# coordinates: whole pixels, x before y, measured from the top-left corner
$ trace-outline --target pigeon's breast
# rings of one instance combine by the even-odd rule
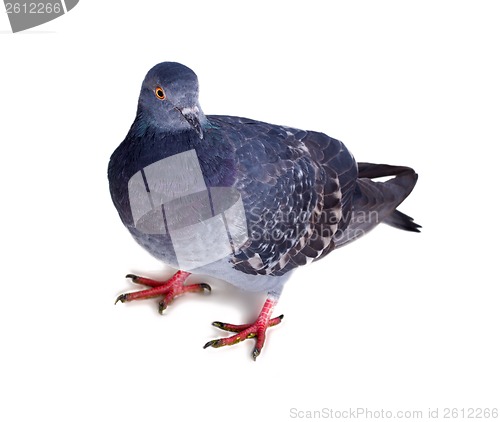
[[[137,242],[154,256],[172,266],[188,271],[232,255],[248,238],[244,211],[240,193],[232,187],[231,158],[227,148],[221,148],[221,142],[215,149],[209,138],[202,146],[186,139],[181,142],[174,138],[166,139],[159,153],[155,153],[162,140],[154,139],[147,143],[132,143],[127,154],[119,159],[121,153],[116,153],[114,166],[121,164],[123,171],[119,172],[118,183],[114,178],[117,170],[110,171],[110,186],[114,202],[125,224]]]
[[[129,202],[133,220],[133,233],[137,239],[148,239],[143,245],[155,255],[168,263],[186,271],[190,271],[233,254],[248,240],[248,235],[245,212],[240,194],[235,188],[228,186],[208,186],[196,150],[189,150],[160,160],[140,170],[129,179],[128,186]]]

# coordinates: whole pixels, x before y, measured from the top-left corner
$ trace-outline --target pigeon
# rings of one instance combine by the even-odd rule
[[[263,349],[267,328],[280,324],[283,315],[273,317],[272,313],[285,284],[295,269],[323,258],[339,247],[349,244],[382,223],[411,232],[419,232],[420,226],[397,208],[413,189],[417,181],[417,173],[409,167],[357,162],[343,143],[322,133],[272,124],[240,117],[204,114],[198,100],[198,77],[190,68],[176,62],[162,62],[150,69],[142,83],[136,116],[125,139],[112,154],[107,170],[111,197],[121,220],[137,243],[152,255],[177,271],[170,279],[158,281],[132,274],[127,275],[133,282],[144,285],[146,289],[119,295],[115,303],[160,297],[159,310],[161,314],[177,296],[190,292],[211,292],[207,283],[185,284],[191,274],[199,274],[223,280],[245,291],[268,293],[255,322],[237,325],[215,321],[212,325],[235,334],[207,342],[204,348],[228,346],[253,337],[256,341],[252,354],[254,361]]]

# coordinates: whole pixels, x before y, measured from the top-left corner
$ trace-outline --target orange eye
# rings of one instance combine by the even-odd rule
[[[155,93],[156,97],[160,100],[164,100],[166,97],[164,92],[162,88],[160,87],[156,87],[155,89]]]

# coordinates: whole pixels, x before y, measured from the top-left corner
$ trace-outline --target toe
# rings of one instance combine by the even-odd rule
[[[252,357],[255,362],[257,358],[260,354],[262,349],[255,347],[252,353]]]
[[[247,329],[252,327],[254,325],[252,324],[240,324],[238,325],[220,322],[221,321],[216,321],[212,323],[212,325],[218,328],[226,331],[239,333],[240,332]]]
[[[205,349],[209,347],[215,347],[213,348],[221,347],[221,340],[219,339],[215,340],[212,340],[206,343],[203,347]]]
[[[271,319],[269,322],[268,326],[271,327],[277,325],[281,322],[284,317],[283,313],[282,315],[279,316]]]

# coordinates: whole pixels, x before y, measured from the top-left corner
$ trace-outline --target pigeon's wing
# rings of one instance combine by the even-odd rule
[[[224,116],[211,116],[212,123],[221,127],[234,147],[237,163],[234,187],[240,192],[245,209],[250,239],[234,256],[233,260],[235,268],[246,273],[278,276],[318,258],[327,253],[335,233],[342,224],[344,215],[351,205],[352,194],[357,176],[357,166],[352,156],[341,142],[320,133],[267,124],[246,119]]]

